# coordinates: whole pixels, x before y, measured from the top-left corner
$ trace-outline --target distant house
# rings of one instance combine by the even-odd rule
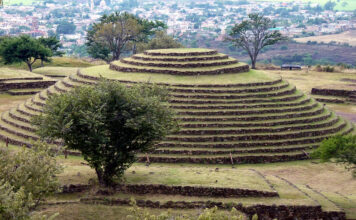
[[[286,64],[283,64],[281,67],[282,71],[284,69],[291,70],[295,69],[296,70],[301,70],[302,69],[301,65]]]

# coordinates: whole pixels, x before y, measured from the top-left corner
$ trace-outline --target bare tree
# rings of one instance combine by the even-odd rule
[[[256,65],[257,57],[261,50],[263,48],[269,45],[272,45],[278,42],[286,39],[279,31],[275,30],[271,30],[274,26],[274,22],[268,18],[258,14],[252,13],[254,14],[249,14],[249,19],[245,20],[240,23],[235,25],[231,30],[227,39],[227,40],[232,42],[235,46],[246,50],[249,55],[251,59],[252,69],[256,69]]]

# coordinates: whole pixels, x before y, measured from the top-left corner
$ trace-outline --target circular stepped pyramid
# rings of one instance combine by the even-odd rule
[[[114,62],[109,65],[88,68],[68,77],[36,95],[16,108],[2,114],[0,122],[0,138],[14,144],[21,145],[29,145],[31,139],[38,139],[30,122],[31,116],[40,114],[47,98],[52,94],[66,92],[77,86],[93,85],[102,77],[119,81],[128,85],[141,82],[150,83],[166,86],[170,93],[169,106],[176,110],[181,127],[180,131],[167,137],[157,145],[158,149],[149,156],[151,162],[178,163],[217,163],[221,164],[260,163],[277,162],[308,159],[308,153],[324,139],[335,134],[346,134],[353,132],[354,126],[350,123],[332,113],[321,104],[297,91],[295,87],[284,81],[279,76],[259,71],[249,70],[248,66],[213,50],[203,49],[170,49],[150,51]],[[146,156],[139,155],[139,161],[146,162]]]

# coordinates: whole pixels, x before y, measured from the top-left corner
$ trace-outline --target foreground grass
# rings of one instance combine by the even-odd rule
[[[297,161],[295,162],[267,164],[245,165],[238,165],[233,168],[228,165],[210,165],[180,164],[153,164],[147,167],[143,164],[134,164],[130,169],[126,171],[123,181],[130,184],[156,184],[179,185],[189,185],[244,188],[264,190],[271,190],[265,180],[251,170],[255,170],[261,173],[269,180],[280,195],[280,198],[244,198],[234,199],[174,196],[156,195],[144,195],[116,194],[111,198],[126,198],[147,199],[164,202],[169,200],[178,201],[201,201],[212,200],[216,201],[241,203],[245,205],[261,204],[274,205],[272,204],[301,205],[322,205],[324,209],[330,211],[337,210],[339,206],[345,210],[349,218],[356,218],[356,180],[343,166],[332,163],[319,163],[316,161]],[[86,184],[89,182],[96,182],[95,172],[79,157],[70,157],[67,160],[60,156],[59,160],[64,166],[64,173],[60,175],[60,181],[64,184]],[[55,197],[50,200],[56,201],[76,201],[82,197],[91,196],[95,195],[95,190],[84,194]],[[292,187],[277,177],[281,177],[295,185],[299,190]],[[312,200],[304,195],[301,191],[305,192],[318,202],[317,204]],[[89,210],[93,206],[86,206]]]

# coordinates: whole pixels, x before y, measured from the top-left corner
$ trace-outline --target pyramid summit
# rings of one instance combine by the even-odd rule
[[[262,71],[249,69],[248,65],[211,49],[166,49],[162,50],[152,50],[113,62],[109,65],[97,66],[83,69],[39,93],[16,108],[2,114],[0,124],[0,139],[8,138],[11,143],[21,145],[30,145],[30,139],[38,139],[30,122],[31,116],[40,114],[47,98],[52,94],[66,92],[77,86],[93,85],[102,77],[112,80],[117,80],[128,85],[138,83],[153,83],[166,86],[170,94],[169,105],[176,111],[181,127],[180,131],[169,136],[159,143],[156,150],[149,157],[151,162],[178,163],[207,163],[214,164],[267,163],[309,159],[308,153],[319,145],[322,140],[336,134],[347,134],[353,131],[353,124],[336,115],[319,103],[304,94],[277,75]],[[138,159],[142,162],[146,161],[146,155],[140,155]]]

